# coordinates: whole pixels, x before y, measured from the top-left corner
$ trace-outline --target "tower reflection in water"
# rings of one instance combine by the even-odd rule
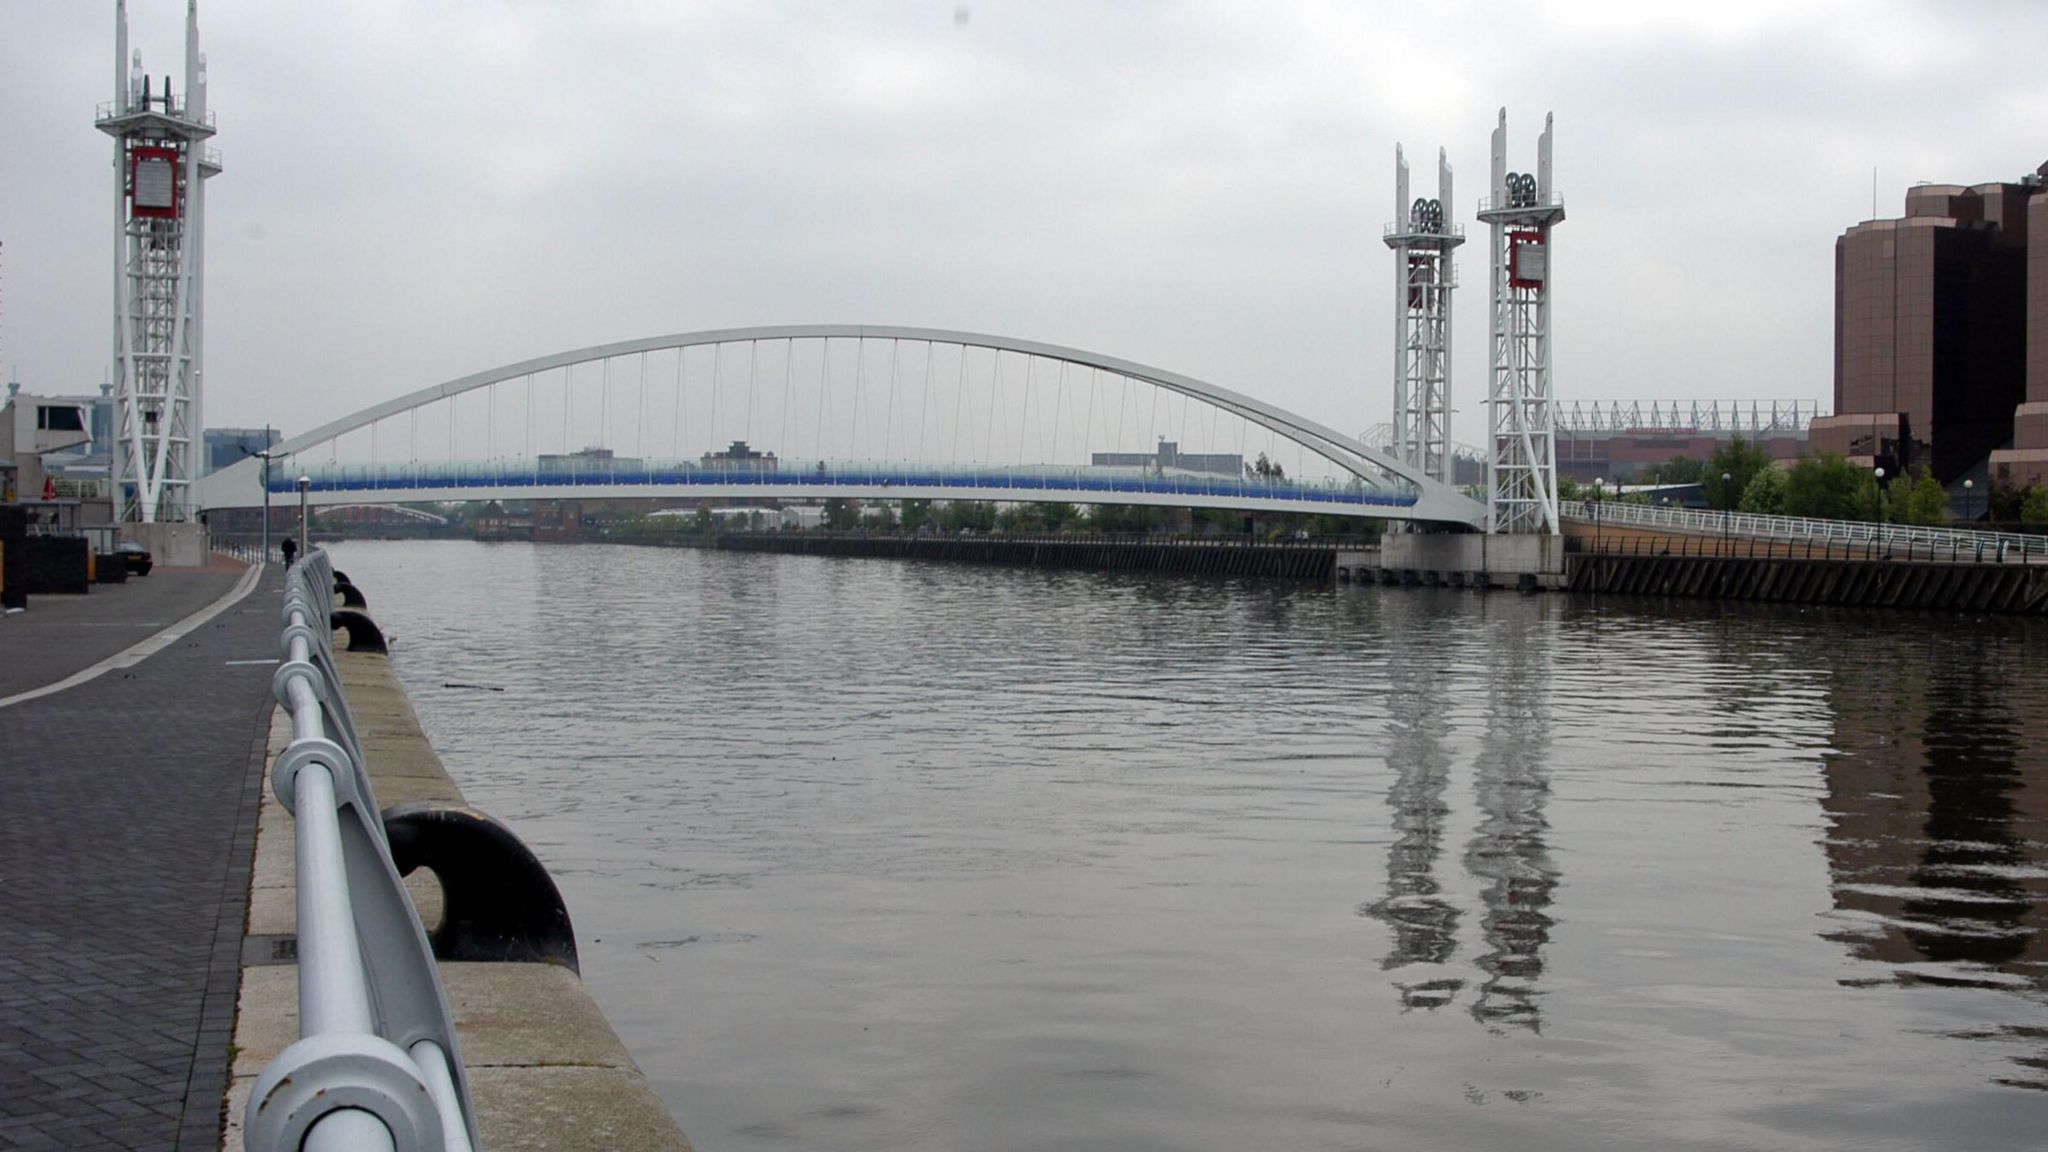
[[[2027,716],[2019,700],[2038,697],[2019,643],[1932,647],[1924,661],[1905,666],[1846,661],[1833,672],[1834,752],[1826,761],[1829,834],[1825,847],[1839,926],[1824,934],[1861,959],[1885,965],[1882,978],[1851,977],[1846,984],[1995,988],[2039,1002],[2048,995],[2048,849],[2048,789],[2027,786],[2028,750],[2048,746],[2048,721]],[[2035,1026],[2005,1025],[1968,1033],[1966,1037],[2012,1044],[2013,1072],[2002,1081],[2013,1086],[2048,1090],[2048,1032]]]
[[[1489,1030],[1540,1029],[1539,981],[1553,920],[1548,911],[1559,879],[1546,845],[1549,735],[1544,668],[1548,647],[1530,633],[1545,627],[1545,615],[1526,602],[1486,614],[1480,646],[1487,674],[1485,726],[1471,772],[1478,824],[1463,854],[1464,869],[1481,884],[1477,991],[1467,1010]],[[1381,967],[1404,975],[1393,980],[1406,1008],[1436,1009],[1456,1001],[1468,980],[1450,964],[1459,946],[1460,909],[1446,897],[1437,871],[1445,851],[1452,758],[1447,749],[1456,684],[1444,645],[1390,643],[1389,680],[1397,688],[1390,706],[1388,761],[1394,776],[1387,798],[1396,837],[1388,853],[1385,895],[1359,910],[1391,928],[1392,943]],[[1383,618],[1389,631],[1430,627],[1430,617],[1390,598]]]
[[[1385,896],[1363,907],[1360,912],[1389,925],[1393,944],[1380,966],[1398,974],[1394,980],[1405,1008],[1436,1009],[1452,1001],[1466,982],[1446,968],[1456,951],[1460,910],[1445,898],[1436,870],[1444,851],[1445,823],[1449,811],[1445,796],[1451,758],[1443,743],[1450,730],[1450,672],[1443,666],[1442,649],[1418,642],[1389,642],[1389,741],[1386,760],[1394,775],[1387,796],[1395,838],[1387,856]],[[1412,630],[1416,622],[1408,606],[1383,602],[1383,623],[1390,630]]]
[[[1474,767],[1474,797],[1482,820],[1465,853],[1467,871],[1484,881],[1480,930],[1488,950],[1475,961],[1486,977],[1470,1010],[1475,1020],[1491,1028],[1540,1028],[1537,981],[1544,968],[1543,951],[1555,922],[1548,912],[1558,880],[1545,839],[1547,831],[1549,725],[1544,690],[1549,681],[1549,646],[1530,633],[1545,626],[1545,616],[1517,611],[1503,621],[1489,620],[1487,659],[1496,674],[1488,676],[1486,728]]]

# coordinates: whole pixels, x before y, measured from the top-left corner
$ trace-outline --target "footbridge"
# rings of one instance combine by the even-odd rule
[[[1248,395],[1167,370],[1073,348],[994,335],[913,327],[798,325],[722,329],[629,340],[534,358],[405,393],[304,433],[203,479],[199,501],[207,509],[256,507],[270,495],[320,506],[448,501],[615,498],[1053,501],[1334,514],[1478,529],[1486,523],[1486,506],[1373,445]]]

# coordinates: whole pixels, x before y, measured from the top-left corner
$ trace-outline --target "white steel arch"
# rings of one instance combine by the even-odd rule
[[[400,519],[435,524],[445,524],[449,522],[447,517],[397,504],[357,502],[359,503],[344,503],[322,504],[312,509],[314,514],[360,509],[390,512]]]
[[[1416,493],[1416,502],[1402,511],[1406,518],[1479,528],[1486,524],[1486,507],[1449,485],[1426,475],[1420,467],[1312,420],[1223,387],[1144,364],[1064,346],[997,335],[921,327],[816,324],[740,327],[657,336],[568,350],[475,373],[395,397],[281,442],[270,450],[272,460],[288,457],[400,414],[477,390],[546,372],[624,356],[704,346],[792,340],[837,340],[907,341],[1011,353],[1097,369],[1164,389],[1218,408],[1264,428],[1319,455],[1377,488],[1389,477]],[[204,478],[201,499],[206,508],[251,507],[262,503],[260,461],[250,458]]]

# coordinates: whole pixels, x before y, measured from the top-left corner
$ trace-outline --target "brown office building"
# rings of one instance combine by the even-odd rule
[[[2048,192],[2033,197],[2028,206],[2030,241],[2026,264],[2026,308],[2025,398],[2014,413],[2012,446],[1991,453],[1990,472],[1995,483],[2017,487],[2048,484]],[[2041,176],[2048,177],[2048,164],[2044,164]]]
[[[2029,270],[2048,249],[2047,188],[2038,174],[2014,183],[1918,186],[1908,191],[1904,218],[1861,222],[1844,233],[1836,243],[1835,415],[1811,423],[1812,447],[1884,467],[1892,475],[1924,466],[1945,484],[1959,480],[2013,440],[2015,409],[2028,397],[2028,349],[2048,350],[2048,289],[2030,294]]]

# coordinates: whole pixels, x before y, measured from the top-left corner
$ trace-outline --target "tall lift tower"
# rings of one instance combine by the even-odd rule
[[[1446,217],[1452,203],[1452,175],[1445,151],[1439,150],[1439,196],[1409,200],[1409,167],[1397,143],[1395,177],[1395,221],[1387,227],[1383,240],[1395,254],[1396,286],[1395,316],[1394,451],[1398,457],[1421,468],[1429,477],[1450,483],[1449,427],[1452,333],[1452,290],[1457,286],[1452,251],[1465,241],[1462,229]]]
[[[1477,218],[1491,225],[1491,358],[1488,489],[1489,532],[1559,534],[1550,331],[1551,231],[1566,215],[1552,181],[1552,119],[1548,114],[1538,142],[1535,174],[1508,172],[1506,165],[1507,114],[1503,107],[1491,143],[1491,194],[1480,206]]]
[[[112,464],[117,518],[125,522],[178,522],[193,518],[192,484],[199,474],[202,412],[204,180],[222,171],[218,154],[203,144],[215,134],[214,117],[206,105],[206,63],[199,49],[196,0],[188,1],[183,97],[174,94],[168,73],[159,94],[143,69],[139,50],[129,58],[126,1],[116,0],[114,101],[99,108],[95,125],[114,139],[115,227],[113,377],[116,399]]]

